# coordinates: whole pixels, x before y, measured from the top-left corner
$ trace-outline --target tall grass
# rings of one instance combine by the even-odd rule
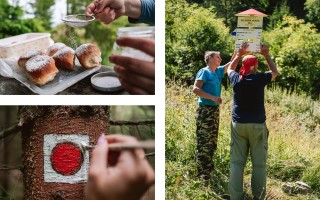
[[[265,93],[265,97],[267,116],[267,125],[270,133],[269,138],[269,149],[267,173],[267,196],[271,199],[315,199],[320,198],[320,103],[313,101],[308,97],[295,94],[289,94],[284,91],[276,89],[272,90],[266,89]],[[175,83],[168,83],[166,91],[166,199],[223,199],[223,196],[229,192],[227,188],[229,169],[229,159],[230,127],[232,103],[232,89],[223,90],[222,95],[223,102],[220,108],[220,124],[218,144],[218,148],[214,157],[217,170],[214,174],[214,183],[208,187],[203,184],[196,176],[197,172],[196,161],[195,113],[197,108],[197,97],[192,93],[192,89]],[[304,195],[289,196],[281,190],[281,185],[286,182],[299,180],[303,181],[312,187],[312,192]],[[246,185],[250,182],[251,168],[251,162],[248,162],[245,171],[245,187],[248,193],[248,198],[251,199],[250,189]]]

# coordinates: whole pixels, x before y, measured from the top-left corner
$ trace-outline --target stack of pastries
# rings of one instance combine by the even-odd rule
[[[18,61],[18,65],[26,72],[27,76],[31,81],[37,85],[43,85],[53,80],[56,75],[59,71],[58,69],[65,69],[71,71],[75,69],[75,59],[76,57],[84,68],[90,68],[98,66],[101,64],[101,52],[99,48],[95,45],[91,44],[84,44],[80,46],[75,50],[69,47],[62,43],[56,43],[49,47],[47,51],[39,50],[30,50],[26,52],[20,57]]]

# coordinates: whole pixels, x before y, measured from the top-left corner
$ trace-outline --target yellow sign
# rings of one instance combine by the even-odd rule
[[[256,28],[262,28],[263,21],[263,17],[259,16],[242,16],[238,17],[238,22],[237,27],[247,27],[251,28],[249,27]]]

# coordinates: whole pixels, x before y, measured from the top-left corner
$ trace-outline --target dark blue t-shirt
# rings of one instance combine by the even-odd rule
[[[261,73],[251,74],[247,76],[244,76],[243,80],[240,80],[241,76],[238,72],[232,71],[229,76],[233,89],[233,100],[234,102],[232,112],[232,121],[239,123],[263,123],[266,119],[264,103],[264,88],[267,84],[271,82],[272,74],[270,73]]]

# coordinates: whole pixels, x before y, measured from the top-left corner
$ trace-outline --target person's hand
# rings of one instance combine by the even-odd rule
[[[155,64],[154,60],[150,62],[151,61],[144,61],[137,58],[133,58],[125,56],[115,55],[111,55],[109,58],[110,61],[115,64],[114,70],[119,74],[119,78],[123,88],[127,91],[132,94],[155,94]],[[131,37],[123,37],[116,40],[117,45],[129,47],[140,50],[153,57],[155,56],[155,45],[154,40],[150,39],[137,38]]]
[[[85,191],[86,200],[114,200],[118,199],[137,200],[141,198],[146,191],[154,182],[154,172],[148,162],[144,157],[144,151],[140,149],[132,150],[123,150],[120,152],[113,152],[108,149],[108,143],[137,143],[136,139],[130,136],[116,135],[111,135],[107,136],[101,135],[96,146],[93,151],[88,176],[88,180]]]
[[[247,42],[243,42],[238,50],[238,53],[240,57],[246,54],[247,52],[247,48],[248,50],[249,44]]]
[[[266,57],[269,55],[269,49],[268,45],[261,43],[260,46],[261,47],[260,50],[260,54],[261,54]]]
[[[125,15],[125,0],[94,0],[86,9],[85,14],[89,15],[94,14],[96,19],[98,19],[104,23],[107,24],[111,23],[113,21],[119,17],[123,15]]]

